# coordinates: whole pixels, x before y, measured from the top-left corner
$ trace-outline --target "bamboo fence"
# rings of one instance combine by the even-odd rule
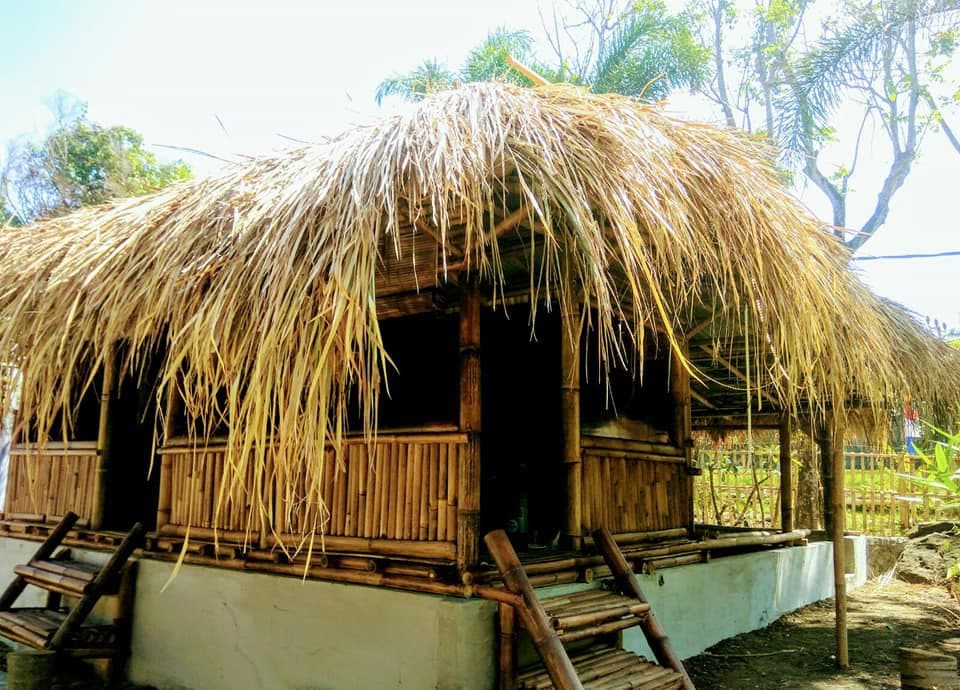
[[[916,484],[902,475],[918,475],[922,470],[919,459],[905,454],[879,453],[848,449],[845,454],[844,500],[846,511],[846,529],[871,535],[886,536],[901,535],[918,523],[935,520],[958,518],[958,510],[941,507],[947,495]],[[697,522],[733,526],[767,528],[780,528],[780,469],[778,448],[774,447],[758,447],[751,453],[745,449],[720,447],[698,450],[696,460],[703,472],[694,483],[694,509]],[[793,487],[798,485],[796,474],[799,465],[795,461]]]

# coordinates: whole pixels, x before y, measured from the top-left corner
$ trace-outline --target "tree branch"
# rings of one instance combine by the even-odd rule
[[[925,98],[931,109],[932,116],[937,118],[937,121],[947,138],[955,150],[960,154],[960,141],[954,133],[952,129],[948,124],[937,106],[935,101],[929,93],[925,93]]]

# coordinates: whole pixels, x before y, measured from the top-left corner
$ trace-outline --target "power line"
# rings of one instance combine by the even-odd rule
[[[891,255],[878,255],[856,256],[852,257],[852,260],[859,261],[886,260],[913,259],[936,258],[954,256],[960,256],[960,250],[948,251],[932,253],[901,254]]]

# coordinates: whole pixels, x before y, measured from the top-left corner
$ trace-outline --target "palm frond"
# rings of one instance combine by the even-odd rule
[[[457,82],[457,75],[439,61],[431,59],[425,61],[410,73],[394,76],[383,80],[378,86],[375,96],[376,102],[380,105],[385,97],[398,96],[409,101],[418,101],[426,95],[450,88]]]

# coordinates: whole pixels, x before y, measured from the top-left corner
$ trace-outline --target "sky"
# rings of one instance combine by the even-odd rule
[[[139,131],[160,158],[182,157],[199,174],[215,174],[227,161],[280,150],[301,141],[320,141],[352,125],[393,113],[396,102],[377,107],[373,94],[382,78],[411,69],[426,58],[437,58],[454,68],[497,25],[528,29],[546,52],[539,11],[551,12],[550,0],[487,0],[461,3],[454,0],[357,0],[350,2],[171,0],[152,2],[101,0],[0,0],[0,94],[0,157],[10,140],[22,135],[42,137],[52,120],[48,105],[60,89],[89,104],[89,118],[106,125],[123,124]],[[910,177],[894,199],[888,222],[858,253],[863,256],[960,250],[960,215],[956,206],[960,185],[960,159],[940,133],[931,133]],[[876,291],[923,315],[960,328],[960,256],[936,259],[856,261],[853,266]],[[883,176],[884,135],[867,131],[859,175],[848,203],[851,226],[866,219]],[[719,114],[688,94],[679,94],[664,105],[670,114],[719,123]],[[814,190],[800,187],[795,192],[820,217],[829,218],[828,208]],[[203,151],[216,157],[193,155],[189,150]]]

